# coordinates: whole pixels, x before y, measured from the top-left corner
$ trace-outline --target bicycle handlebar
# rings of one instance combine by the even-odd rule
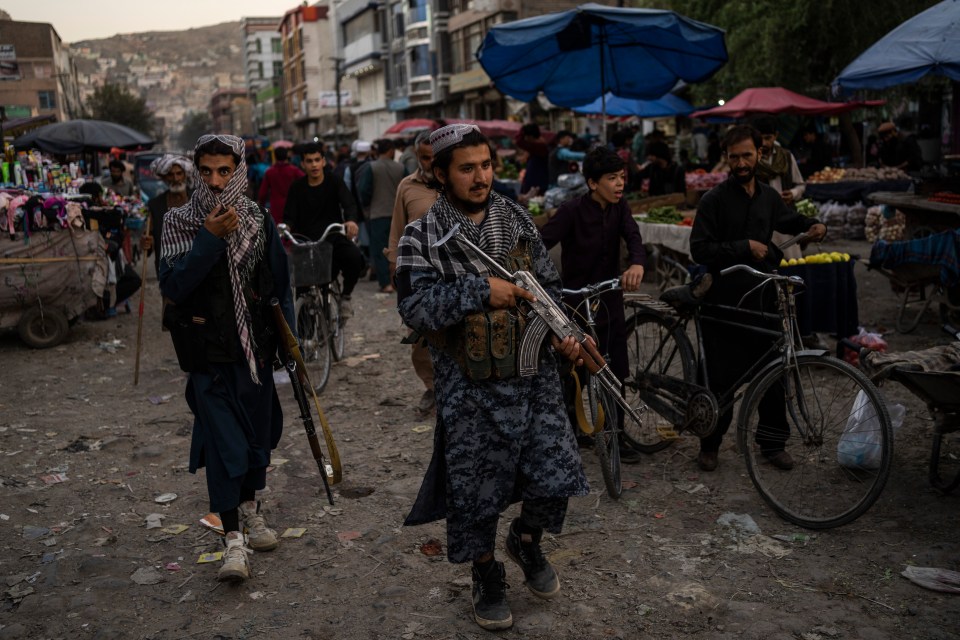
[[[796,284],[803,284],[803,279],[798,276],[791,276],[774,273],[766,273],[744,264],[736,264],[721,270],[719,274],[724,275],[736,272],[743,272],[756,277],[765,279],[767,281],[773,280],[776,281],[790,281]]]
[[[328,236],[332,234],[336,234],[345,235],[345,225],[341,223],[333,223],[327,226],[327,227],[318,241],[319,242],[325,241]],[[278,231],[282,236],[293,244],[302,244],[291,232],[290,227],[284,223],[277,224]]]
[[[563,296],[579,295],[585,297],[592,297],[606,291],[615,291],[621,289],[620,277],[607,280],[585,286],[579,289],[571,289],[563,288],[561,292]]]

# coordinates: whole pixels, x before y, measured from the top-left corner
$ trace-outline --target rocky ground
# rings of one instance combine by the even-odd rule
[[[471,621],[468,570],[427,553],[430,540],[446,541],[442,522],[416,528],[401,527],[430,455],[433,423],[413,410],[422,391],[411,367],[392,299],[375,292],[373,283],[362,283],[354,299],[357,313],[348,328],[347,356],[364,356],[336,366],[321,400],[335,432],[346,472],[332,509],[318,491],[320,483],[287,385],[281,387],[286,427],[264,497],[269,520],[279,529],[305,527],[303,537],[285,539],[277,551],[253,556],[253,579],[239,586],[216,583],[217,563],[197,564],[200,555],[220,549],[220,538],[197,523],[208,510],[203,477],[186,472],[191,419],[182,396],[185,383],[167,336],[159,331],[159,299],[155,281],[148,281],[140,386],[132,386],[137,315],[74,326],[66,343],[46,352],[27,349],[14,334],[0,335],[0,491],[0,638],[225,638],[462,639],[488,636]],[[959,638],[960,596],[923,589],[899,575],[909,565],[960,570],[957,496],[940,496],[926,481],[932,422],[924,404],[895,385],[885,386],[886,396],[907,406],[907,420],[897,436],[894,470],[882,497],[865,516],[840,529],[812,533],[784,522],[768,509],[754,489],[731,442],[721,451],[719,471],[703,475],[695,465],[696,445],[688,440],[623,471],[629,487],[619,502],[607,498],[593,452],[583,454],[593,493],[572,501],[563,535],[545,537],[544,547],[559,571],[564,588],[559,599],[543,603],[526,591],[518,567],[507,566],[515,627],[502,636],[537,638],[799,638],[804,639]],[[884,333],[893,351],[946,343],[932,315],[910,336],[893,333],[896,300],[884,278],[857,266],[861,322]],[[760,533],[722,524],[726,513],[750,516]],[[865,254],[866,243],[829,246]],[[177,494],[171,502],[156,502],[165,493]]]

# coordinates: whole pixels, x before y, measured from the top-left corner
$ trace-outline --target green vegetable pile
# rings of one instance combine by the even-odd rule
[[[796,203],[797,212],[806,217],[818,217],[820,213],[818,206],[814,202],[809,199],[802,199]]]
[[[683,217],[674,206],[666,206],[653,208],[647,211],[645,221],[649,223],[668,224],[675,224],[681,221]]]

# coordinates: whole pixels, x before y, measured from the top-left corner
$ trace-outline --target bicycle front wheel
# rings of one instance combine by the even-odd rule
[[[301,345],[301,351],[310,381],[317,393],[321,392],[329,378],[331,362],[331,351],[327,346],[324,316],[312,294],[308,294],[297,299],[295,303],[295,314],[297,326],[297,332]]]
[[[825,529],[847,524],[866,512],[879,496],[889,476],[893,453],[893,435],[887,408],[878,390],[863,373],[843,361],[830,357],[811,355],[799,355],[794,366],[777,366],[752,382],[746,392],[738,422],[738,446],[745,456],[749,475],[765,501],[782,517],[791,522],[812,529]],[[785,450],[792,459],[792,468],[785,471],[783,458],[776,455]]]
[[[345,346],[345,341],[344,320],[341,314],[340,303],[340,293],[339,286],[336,282],[330,286],[326,294],[327,325],[330,329],[329,344],[334,361],[338,362],[343,358]]]
[[[695,362],[692,346],[680,327],[674,327],[672,321],[653,311],[639,310],[628,319],[626,325],[628,348],[629,376],[625,382],[625,398],[631,407],[638,408],[644,406],[639,393],[641,377],[648,373],[655,373],[694,383],[696,378]],[[623,431],[624,438],[631,447],[648,454],[660,451],[670,446],[676,438],[665,435],[675,428],[663,417],[651,410],[642,412],[642,420],[640,424],[626,416]]]
[[[593,376],[588,374],[588,380],[583,392],[590,412],[590,421],[599,428],[594,434],[594,450],[600,463],[605,486],[611,498],[618,499],[622,493],[621,464],[617,432],[618,416],[618,409],[615,401]]]

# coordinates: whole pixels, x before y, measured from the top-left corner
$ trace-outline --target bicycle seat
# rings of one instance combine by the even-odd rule
[[[705,273],[698,279],[688,284],[676,286],[665,290],[660,296],[660,300],[681,312],[688,311],[698,306],[712,285],[712,275],[709,273]]]

